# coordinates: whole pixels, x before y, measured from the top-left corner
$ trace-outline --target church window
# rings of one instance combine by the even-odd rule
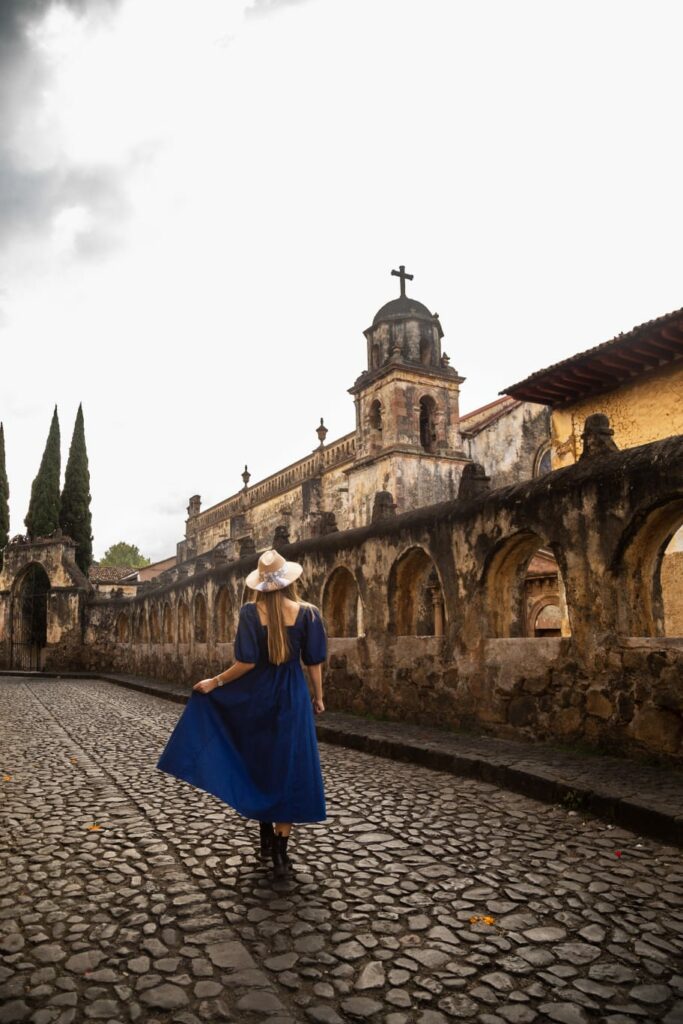
[[[436,427],[435,422],[436,406],[433,398],[429,396],[424,396],[420,401],[419,425],[420,433],[420,442],[424,450],[431,453],[435,452],[436,444]]]
[[[381,403],[377,398],[371,404],[369,417],[370,421],[370,425],[373,430],[382,431],[383,424],[382,423],[382,408]]]
[[[533,477],[540,477],[550,472],[552,468],[551,461],[551,449],[549,444],[544,444],[535,455]]]

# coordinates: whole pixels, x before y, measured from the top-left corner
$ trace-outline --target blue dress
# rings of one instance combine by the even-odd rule
[[[193,691],[155,767],[221,799],[246,818],[272,822],[316,822],[326,820],[325,797],[311,699],[299,658],[307,665],[319,664],[326,659],[327,645],[325,630],[318,609],[301,606],[294,625],[287,627],[292,653],[289,660],[277,666],[268,660],[267,627],[262,625],[254,602],[242,605],[234,647],[234,659],[255,665],[240,678],[205,693]]]

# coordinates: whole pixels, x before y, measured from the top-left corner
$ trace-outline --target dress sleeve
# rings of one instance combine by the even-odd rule
[[[238,627],[234,643],[234,656],[235,660],[254,665],[259,659],[259,642],[257,616],[249,604],[244,604],[240,610]]]
[[[305,633],[301,652],[302,660],[305,665],[313,665],[325,662],[327,655],[327,637],[320,613],[316,608],[306,609],[304,616],[305,626]]]

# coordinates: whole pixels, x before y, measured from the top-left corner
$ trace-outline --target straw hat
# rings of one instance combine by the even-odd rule
[[[271,591],[284,588],[300,577],[303,572],[303,568],[298,562],[288,562],[274,549],[268,549],[261,554],[258,564],[258,568],[248,575],[245,582],[250,588],[260,591]]]

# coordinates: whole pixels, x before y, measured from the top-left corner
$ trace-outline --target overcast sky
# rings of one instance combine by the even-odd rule
[[[78,404],[82,400],[90,465],[95,558],[118,539],[136,543],[152,560],[172,554],[183,535],[188,496],[199,492],[204,509],[239,489],[245,462],[254,482],[314,449],[321,414],[333,439],[354,427],[353,401],[346,390],[365,366],[365,330],[377,309],[399,291],[390,270],[403,262],[416,277],[407,291],[440,314],[451,364],[464,376],[460,410],[470,411],[531,372],[683,305],[680,2],[613,0],[194,0],[0,0],[0,418],[5,425],[12,533],[23,532],[31,482],[39,466],[55,402],[61,419],[63,472]]]

